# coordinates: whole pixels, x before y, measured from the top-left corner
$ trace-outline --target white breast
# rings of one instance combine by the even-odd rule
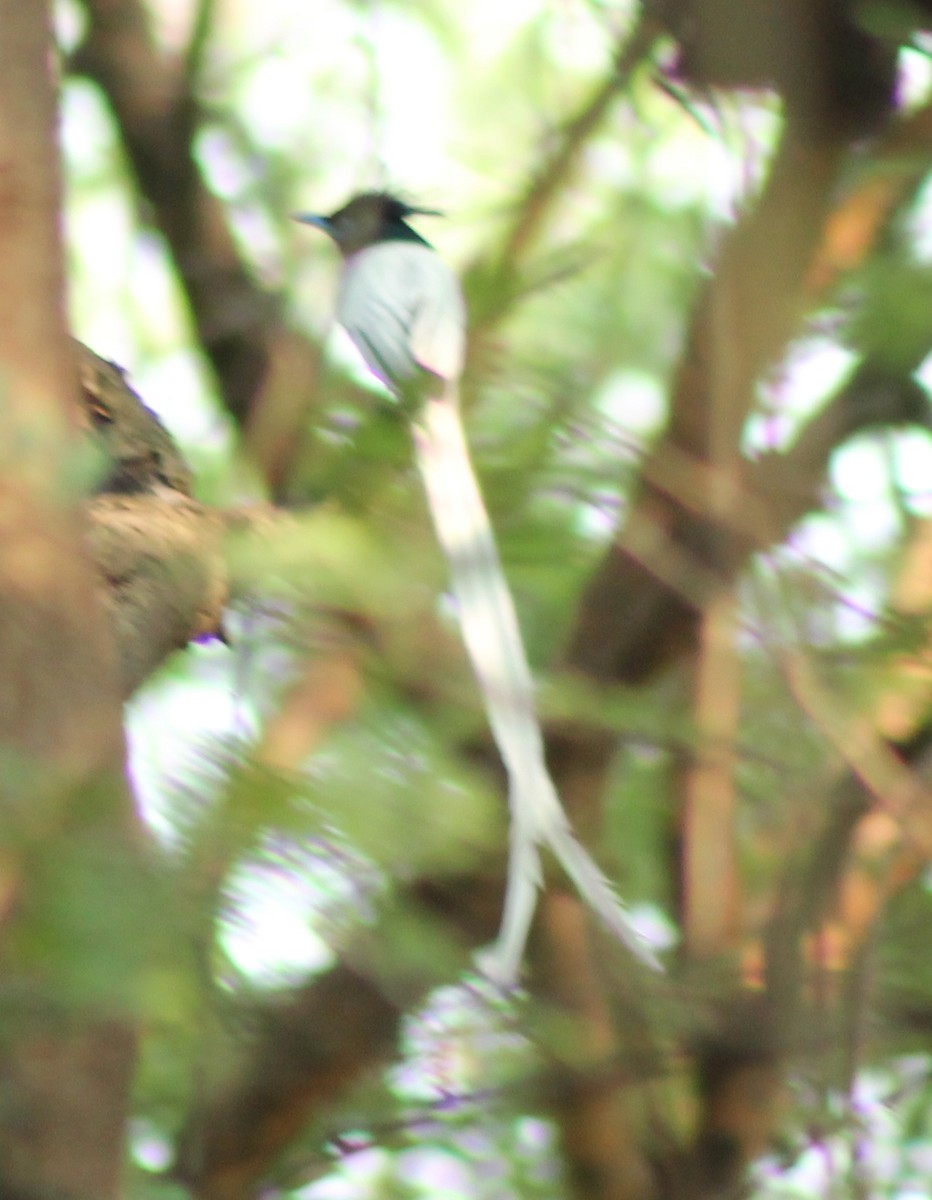
[[[462,370],[465,345],[465,306],[457,279],[445,262],[431,248],[416,242],[388,241],[367,248],[349,258],[344,270],[338,300],[338,317],[374,373],[396,391],[421,368],[445,380],[458,377]]]

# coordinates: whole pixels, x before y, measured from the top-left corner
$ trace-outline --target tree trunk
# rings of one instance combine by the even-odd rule
[[[78,428],[74,361],[65,330],[59,221],[60,198],[50,4],[0,0],[0,430],[0,1004],[0,1196],[105,1199],[118,1195],[126,1104],[135,1051],[125,992],[112,981],[124,979],[130,920],[111,894],[116,880],[133,878],[128,862],[138,853],[129,793],[123,774],[123,747],[113,653],[101,614],[80,520]]]

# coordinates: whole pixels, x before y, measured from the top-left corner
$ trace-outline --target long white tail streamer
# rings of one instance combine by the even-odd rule
[[[474,472],[459,413],[455,387],[449,384],[442,395],[426,399],[413,425],[415,452],[438,539],[449,564],[463,639],[484,698],[488,720],[508,774],[511,825],[508,874],[503,916],[498,939],[480,958],[481,970],[504,987],[517,982],[542,878],[539,847],[548,845],[582,896],[612,933],[648,964],[660,970],[658,959],[633,926],[610,882],[574,834],[546,765],[543,740],[535,709],[532,678],[508,584],[504,576],[486,507]]]

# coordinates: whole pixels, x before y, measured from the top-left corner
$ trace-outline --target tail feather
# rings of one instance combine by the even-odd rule
[[[517,980],[542,878],[539,846],[548,845],[581,895],[608,928],[646,963],[659,969],[659,961],[634,928],[611,884],[573,833],[545,763],[543,740],[534,705],[532,680],[510,591],[503,573],[486,508],[471,463],[452,384],[441,395],[426,399],[413,431],[417,459],[438,538],[449,563],[463,637],[484,701],[489,723],[508,773],[511,828],[508,876],[502,924],[496,944],[482,956],[481,967],[502,985]]]
[[[628,913],[610,881],[568,826],[551,829],[548,839],[549,846],[583,898],[611,933],[624,943],[637,957],[656,970],[662,970],[661,963],[651,948],[632,923]]]

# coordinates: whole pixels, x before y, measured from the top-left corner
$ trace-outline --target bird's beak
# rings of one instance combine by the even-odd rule
[[[306,213],[296,213],[292,215],[292,219],[298,222],[314,226],[329,234],[332,234],[332,226],[329,218],[318,214]]]

